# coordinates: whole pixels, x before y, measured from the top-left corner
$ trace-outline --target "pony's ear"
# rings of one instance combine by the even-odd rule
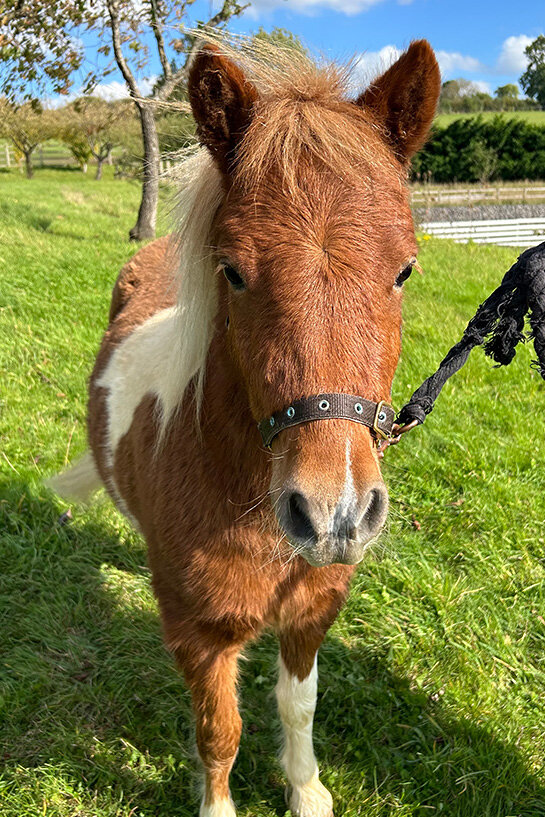
[[[419,40],[414,42],[388,70],[374,81],[357,100],[357,104],[370,109],[385,129],[387,137],[402,161],[407,161],[425,142],[434,116],[441,87],[441,80],[439,68],[435,55],[427,40]]]
[[[202,144],[207,147],[223,172],[227,173],[232,169],[236,156],[236,148],[251,121],[253,106],[258,96],[256,89],[246,78],[238,66],[222,54],[220,48],[214,44],[206,44],[193,59],[188,78],[188,93],[193,114],[197,124],[197,134]]]

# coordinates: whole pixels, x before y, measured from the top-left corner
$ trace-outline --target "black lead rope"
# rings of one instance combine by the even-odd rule
[[[506,273],[500,285],[480,306],[466,328],[460,341],[451,348],[435,373],[425,380],[399,412],[393,432],[398,435],[408,428],[423,423],[427,415],[433,410],[435,402],[447,380],[465,364],[471,351],[475,346],[483,345],[485,353],[499,365],[508,365],[515,356],[517,343],[533,338],[537,359],[532,365],[540,371],[541,376],[545,379],[545,241],[537,246],[522,253],[515,264]],[[531,330],[528,336],[524,336],[524,320],[528,312]]]

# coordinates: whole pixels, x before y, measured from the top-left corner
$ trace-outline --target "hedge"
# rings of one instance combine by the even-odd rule
[[[479,116],[456,119],[446,127],[434,127],[429,141],[412,161],[412,179],[447,183],[503,180],[545,180],[545,126],[528,122],[522,119],[498,115],[489,120]]]

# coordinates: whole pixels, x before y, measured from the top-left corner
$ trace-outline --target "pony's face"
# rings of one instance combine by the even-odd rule
[[[413,90],[427,77],[433,88],[433,104],[417,117],[413,97],[410,103],[411,122],[388,123],[389,108],[383,99],[407,73],[409,65],[394,66],[356,103],[339,100],[320,111],[315,105],[314,115],[329,117],[330,145],[323,145],[329,161],[302,145],[290,158],[289,179],[275,161],[249,179],[241,171],[266,137],[266,106],[252,119],[259,102],[257,93],[234,65],[212,49],[205,50],[192,66],[190,94],[202,141],[209,147],[225,176],[226,196],[214,222],[213,239],[228,317],[227,344],[245,389],[256,422],[302,397],[328,392],[360,395],[374,401],[388,400],[401,347],[401,287],[415,260],[416,243],[406,187],[404,161],[424,139],[433,114],[439,82],[433,53],[427,44],[415,44],[403,58],[421,69],[411,86]],[[289,427],[272,441],[271,497],[277,518],[292,546],[313,565],[358,562],[384,523],[389,499],[380,472],[376,442],[369,428],[346,420],[331,419]],[[345,133],[347,145],[361,135],[365,172],[342,167],[344,157],[339,149],[339,173],[334,170],[334,145]],[[285,114],[293,117],[283,138],[286,143],[300,127],[301,110],[294,107]],[[240,143],[239,167],[233,162]],[[312,116],[308,125],[312,139]]]

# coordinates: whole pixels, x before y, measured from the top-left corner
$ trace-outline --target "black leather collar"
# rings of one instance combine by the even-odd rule
[[[390,436],[395,417],[395,413],[392,407],[383,401],[374,402],[360,396],[340,393],[324,393],[300,399],[259,422],[258,427],[265,446],[269,448],[276,435],[287,428],[298,424],[328,419],[345,419],[362,424],[370,428],[379,439],[385,439]]]

